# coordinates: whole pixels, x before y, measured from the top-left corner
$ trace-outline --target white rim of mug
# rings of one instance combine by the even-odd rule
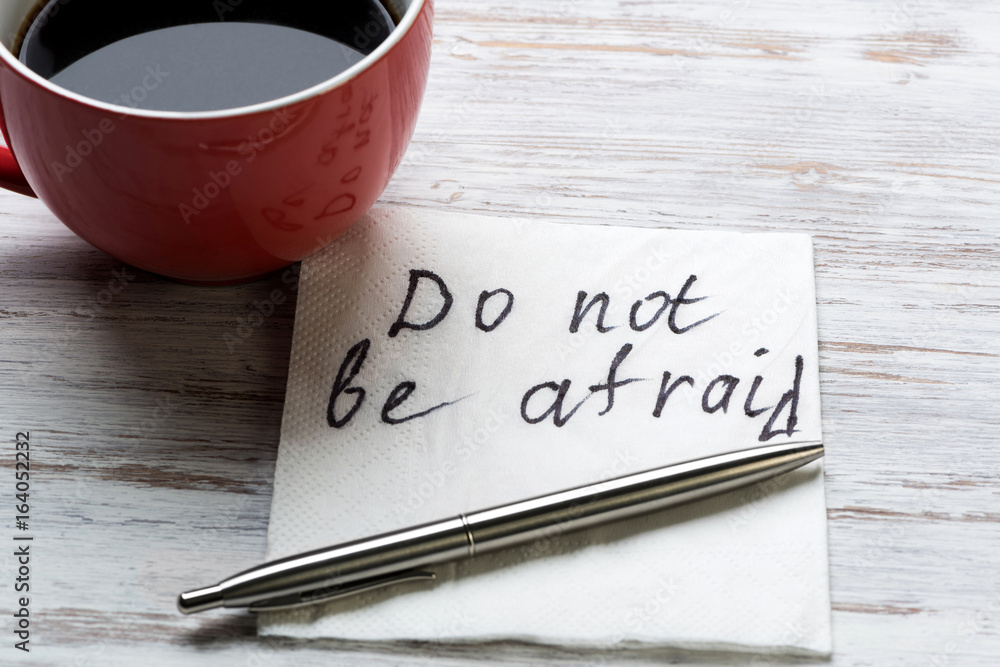
[[[427,0],[413,0],[400,22],[377,48],[357,63],[334,77],[302,91],[269,101],[246,106],[212,111],[186,112],[147,110],[103,102],[77,93],[52,83],[22,63],[6,46],[0,45],[0,58],[19,74],[53,93],[90,107],[133,116],[161,119],[195,120],[221,119],[272,111],[303,102],[337,88],[355,78],[375,64],[408,34]]]

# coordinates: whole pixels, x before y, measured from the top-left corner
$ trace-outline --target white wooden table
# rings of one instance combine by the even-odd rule
[[[1000,6],[992,2],[821,0],[815,3],[768,0],[594,0],[439,0],[431,77],[414,143],[382,201],[405,206],[689,229],[806,231],[813,235],[816,254],[836,665],[1000,665],[1000,223]],[[14,549],[0,549],[0,665],[216,665],[661,663],[748,664],[748,656],[620,652],[597,655],[517,644],[461,645],[260,642],[249,614],[179,616],[173,606],[177,592],[262,559],[295,304],[294,293],[230,352],[226,344],[258,300],[285,286],[278,277],[238,287],[198,288],[179,285],[124,266],[74,237],[36,201],[5,193],[0,196],[0,438],[6,513],[0,523],[6,544],[14,544],[14,434],[31,433],[31,653],[13,649]],[[761,655],[756,665],[782,661]]]

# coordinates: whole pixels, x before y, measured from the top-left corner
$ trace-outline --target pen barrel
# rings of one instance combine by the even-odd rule
[[[417,526],[273,561],[238,574],[220,583],[225,599],[225,606],[238,607],[265,601],[274,601],[277,594],[294,599],[302,593],[323,597],[330,596],[357,583],[429,565],[458,560],[470,556],[470,544],[464,521],[460,517]]]
[[[481,554],[552,538],[565,533],[640,516],[756,483],[792,470],[822,455],[822,446],[817,446],[814,453],[790,452],[786,455],[763,452],[759,458],[749,458],[736,465],[726,454],[709,460],[713,462],[707,466],[704,460],[643,472],[508,505],[470,513],[466,517],[475,554]]]
[[[396,531],[276,560],[233,576],[215,586],[182,594],[178,607],[186,613],[219,606],[276,609],[351,594],[403,581],[434,576],[416,569],[551,538],[569,532],[642,515],[746,486],[788,472],[823,456],[822,444],[788,444],[730,453],[638,473],[569,490]]]

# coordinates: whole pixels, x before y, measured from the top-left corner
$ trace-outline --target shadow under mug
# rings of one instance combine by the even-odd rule
[[[330,80],[296,94],[265,103],[230,110],[203,112],[158,112],[106,104],[63,89],[26,68],[11,52],[13,40],[38,0],[3,0],[0,10],[0,35],[7,35],[0,52],[0,124],[9,149],[0,147],[0,187],[40,198],[67,227],[94,246],[131,265],[184,282],[220,284],[253,280],[312,254],[342,234],[376,202],[401,160],[413,132],[426,83],[432,40],[433,0],[389,0],[402,19],[386,40],[360,62]]]

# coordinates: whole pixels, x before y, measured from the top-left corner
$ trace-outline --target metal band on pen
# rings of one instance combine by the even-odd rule
[[[468,554],[470,557],[475,555],[475,540],[466,516],[463,514],[459,514],[459,518],[460,518],[464,529],[468,544]]]

